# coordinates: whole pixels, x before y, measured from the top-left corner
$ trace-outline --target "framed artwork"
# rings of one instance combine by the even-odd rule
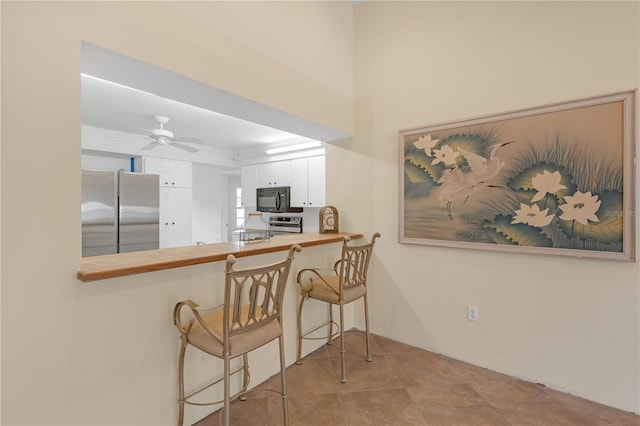
[[[399,131],[400,187],[399,243],[421,244],[500,251],[534,253],[635,261],[635,149],[634,121],[635,91],[628,91],[609,95]]]

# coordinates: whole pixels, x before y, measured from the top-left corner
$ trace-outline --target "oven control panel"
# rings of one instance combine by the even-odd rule
[[[302,233],[302,216],[271,216],[269,219],[269,229],[273,234],[282,233]]]

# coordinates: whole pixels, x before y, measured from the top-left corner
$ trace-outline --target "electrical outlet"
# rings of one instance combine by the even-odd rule
[[[470,305],[468,305],[467,318],[471,321],[477,321],[478,319],[478,307]]]

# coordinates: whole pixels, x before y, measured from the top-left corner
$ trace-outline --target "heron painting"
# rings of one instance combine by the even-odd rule
[[[400,242],[406,243],[567,255],[572,256],[635,260],[634,141],[634,91],[615,94],[489,116],[399,131],[401,165]]]

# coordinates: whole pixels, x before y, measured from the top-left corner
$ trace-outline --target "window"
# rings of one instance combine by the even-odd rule
[[[243,205],[242,204],[242,190],[240,187],[236,188],[236,229],[240,228],[242,225],[245,219],[245,210]]]

